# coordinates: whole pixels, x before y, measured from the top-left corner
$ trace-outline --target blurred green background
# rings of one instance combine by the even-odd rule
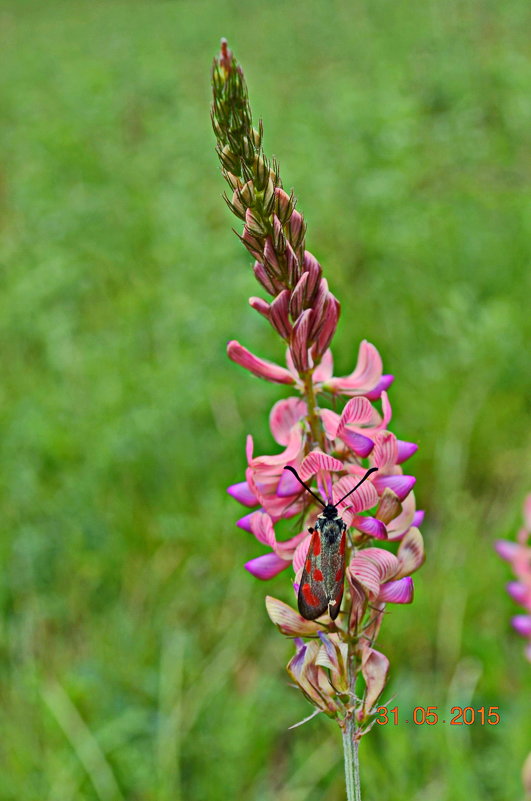
[[[378,726],[361,744],[364,801],[520,799],[520,767],[531,744],[530,668],[508,620],[518,609],[504,594],[511,569],[492,550],[494,538],[515,536],[525,493],[531,489],[529,398],[530,193],[529,3],[426,0],[215,2],[11,2],[1,4],[1,362],[0,799],[12,801],[189,801],[315,801],[344,799],[342,752],[335,724],[321,717],[292,732],[288,727],[312,711],[283,672],[293,650],[264,614],[264,592],[288,598],[286,573],[265,586],[243,571],[244,561],[263,552],[256,540],[233,525],[242,509],[224,493],[227,484],[243,479],[245,434],[255,434],[258,453],[274,450],[266,414],[284,390],[254,378],[225,359],[225,343],[233,336],[263,356],[280,359],[283,351],[266,322],[246,305],[248,296],[259,293],[225,205],[209,119],[209,69],[221,35],[227,36],[246,71],[255,115],[264,117],[266,151],[279,157],[286,188],[294,186],[308,223],[308,246],[319,258],[344,309],[334,349],[338,373],[350,372],[362,337],[376,343],[396,381],[391,393],[394,433],[421,445],[412,463],[419,507],[426,508],[427,563],[417,577],[415,604],[391,609],[379,643],[392,662],[391,688],[404,720],[414,706],[500,706],[499,726]]]

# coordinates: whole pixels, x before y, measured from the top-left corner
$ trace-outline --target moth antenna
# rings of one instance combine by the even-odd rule
[[[301,480],[296,470],[291,466],[285,466],[284,469],[290,471],[296,478],[299,482],[324,508],[327,505],[308,487],[306,483]]]
[[[373,467],[368,470],[364,476],[356,485],[353,489],[352,489],[342,498],[335,504],[336,508],[338,506],[362,484],[367,480],[371,473],[375,472],[379,468]]]

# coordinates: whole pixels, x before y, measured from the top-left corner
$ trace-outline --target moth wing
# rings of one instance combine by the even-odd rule
[[[327,577],[325,592],[327,597],[328,610],[331,618],[335,620],[339,613],[344,590],[346,534],[344,529],[339,540],[336,547],[323,556],[323,571]]]
[[[300,613],[305,619],[314,620],[328,611],[329,603],[321,569],[321,538],[318,530],[314,530],[308,549],[300,582],[298,597],[298,608]],[[316,579],[316,574],[322,576]]]

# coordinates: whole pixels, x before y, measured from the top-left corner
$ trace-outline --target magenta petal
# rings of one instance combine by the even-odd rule
[[[397,459],[397,463],[401,464],[412,456],[418,449],[418,445],[414,443],[398,440],[397,439],[398,454]]]
[[[254,355],[239,343],[233,340],[228,343],[227,348],[227,353],[230,359],[251,372],[257,376],[273,382],[284,384],[294,384],[294,378],[288,370],[277,365],[272,362],[262,359]]]
[[[363,458],[368,456],[374,448],[374,442],[370,438],[358,433],[345,428],[341,434],[341,438],[350,449],[357,455]]]
[[[252,533],[252,524],[251,526],[253,516],[258,512],[254,511],[244,516],[237,521],[236,525],[242,529]]]
[[[424,520],[425,515],[425,511],[423,510],[417,510],[414,514],[411,525],[412,526],[417,528],[421,526]]]
[[[243,481],[232,485],[227,488],[227,492],[240,503],[243,505],[252,508],[260,503],[250,488],[247,481]]]
[[[497,540],[495,544],[495,548],[497,552],[501,557],[507,561],[512,562],[518,551],[520,546],[516,543],[504,540]]]
[[[262,580],[268,580],[279,574],[283,570],[289,567],[290,562],[279,557],[274,553],[269,553],[248,561],[244,567],[249,572],[256,577]]]
[[[352,520],[351,525],[360,531],[376,539],[387,540],[387,532],[386,527],[383,522],[373,517],[367,516],[361,516],[355,515]]]
[[[511,622],[514,629],[522,636],[527,637],[531,637],[531,615],[517,615],[512,618]]]
[[[416,483],[416,479],[412,476],[402,475],[381,476],[375,473],[375,478],[373,479],[373,483],[379,493],[382,493],[387,486],[394,491],[398,497],[400,501],[403,501]]]
[[[382,377],[375,387],[371,390],[365,393],[365,397],[372,401],[377,400],[381,397],[381,393],[386,390],[390,387],[394,380],[394,376],[390,374],[387,374],[382,376]]]
[[[525,604],[528,595],[528,591],[525,585],[519,582],[509,582],[507,585],[507,591],[512,598],[518,603],[522,605]]]
[[[381,585],[378,600],[379,601],[403,604],[411,603],[413,599],[413,595],[414,587],[412,577],[404,577],[404,578]]]
[[[301,486],[293,474],[287,470],[283,470],[280,478],[276,492],[276,495],[281,498],[288,497],[299,494],[301,490]]]

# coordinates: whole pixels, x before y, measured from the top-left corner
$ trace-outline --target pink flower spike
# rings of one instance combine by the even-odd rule
[[[398,450],[397,455],[397,464],[401,464],[410,458],[418,449],[418,445],[414,443],[398,440],[397,441],[397,446]]]
[[[365,397],[367,397],[370,401],[374,401],[380,399],[382,392],[387,390],[391,386],[394,381],[394,376],[390,374],[387,374],[382,376],[380,380],[374,388],[368,392],[365,393]]]
[[[244,566],[247,571],[257,578],[263,580],[268,580],[277,575],[289,566],[290,562],[281,558],[272,552],[248,561]]]
[[[382,493],[385,488],[388,487],[394,491],[398,497],[400,501],[403,501],[416,483],[416,477],[405,475],[380,475],[376,473],[373,482],[379,493]]]
[[[227,488],[227,492],[240,503],[243,505],[251,508],[257,506],[259,502],[246,481],[231,485]]]
[[[531,638],[531,615],[517,615],[512,618],[511,622],[513,627],[517,632],[519,634],[524,637]]]
[[[277,365],[272,362],[257,357],[236,341],[233,340],[228,343],[227,350],[227,354],[231,360],[248,370],[256,376],[272,382],[284,384],[294,384],[294,378],[288,370]]]
[[[380,592],[377,600],[380,601],[401,604],[408,604],[413,601],[414,589],[413,581],[411,577],[406,577],[383,584],[380,588]]]
[[[326,382],[325,389],[335,393],[347,395],[363,395],[375,388],[382,377],[382,363],[381,358],[376,348],[364,339],[360,345],[357,364],[355,370],[348,376],[337,378],[333,378]]]
[[[517,554],[520,546],[516,543],[504,540],[497,540],[495,544],[495,548],[498,554],[505,560],[509,562],[513,561]]]

